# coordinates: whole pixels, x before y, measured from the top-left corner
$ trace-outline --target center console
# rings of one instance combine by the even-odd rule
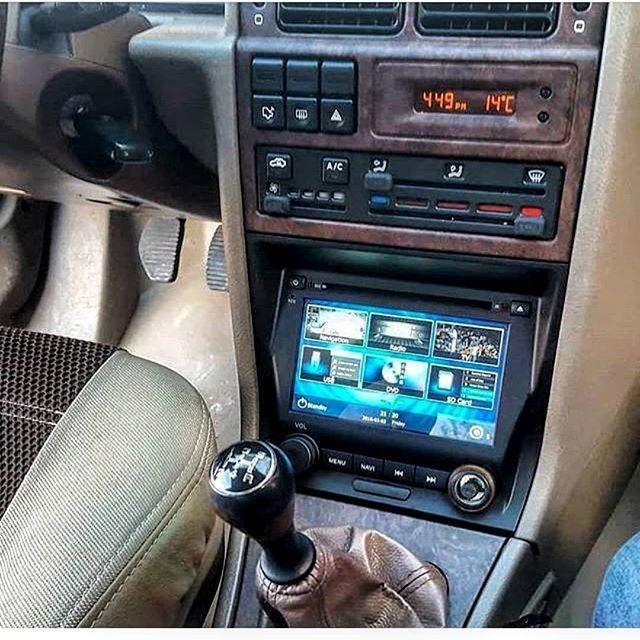
[[[284,449],[296,468],[298,522],[304,526],[352,525],[383,531],[421,557],[445,569],[451,592],[451,624],[464,626],[485,581],[508,545],[528,569],[517,578],[528,586],[513,591],[509,608],[518,616],[534,591],[544,598],[552,581],[539,582],[548,569],[535,565],[533,542],[514,538],[535,477],[540,453],[585,162],[607,7],[597,3],[351,3],[245,3],[239,8],[240,32],[235,54],[242,198],[259,396],[259,437]],[[255,624],[253,577],[259,552],[250,544],[236,625]]]
[[[299,464],[298,488],[302,493],[509,536],[515,531],[533,479],[541,442],[591,119],[606,7],[597,3],[497,5],[488,13],[485,5],[419,3],[339,6],[253,3],[240,8],[241,30],[236,53],[243,201],[260,397],[260,437],[282,445]]]

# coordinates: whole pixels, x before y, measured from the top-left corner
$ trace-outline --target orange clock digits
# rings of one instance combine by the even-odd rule
[[[478,115],[495,115],[510,116],[516,114],[516,101],[517,97],[515,92],[501,91],[490,92],[474,90],[456,90],[449,88],[442,89],[423,89],[418,93],[415,107],[417,111],[431,113],[452,113]]]

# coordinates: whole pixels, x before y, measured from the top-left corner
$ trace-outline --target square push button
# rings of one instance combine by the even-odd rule
[[[417,486],[429,489],[441,491],[446,491],[450,473],[444,471],[428,468],[418,466],[416,469],[415,479],[415,483]]]
[[[322,131],[328,133],[351,134],[354,130],[354,105],[353,100],[321,99],[321,127]]]
[[[323,465],[325,468],[337,471],[347,472],[351,471],[353,458],[353,454],[334,450],[324,449],[321,452]]]
[[[266,157],[266,164],[267,178],[279,180],[277,179],[287,180],[292,177],[292,160],[290,154],[278,153],[269,153]]]
[[[322,181],[324,184],[345,185],[349,183],[349,160],[344,158],[322,158]]]
[[[255,58],[252,63],[252,88],[255,93],[282,93],[284,89],[284,64],[282,59],[264,58]]]
[[[288,130],[317,132],[318,124],[318,106],[316,98],[287,98],[287,126]]]
[[[288,94],[299,95],[314,95],[318,93],[319,73],[319,63],[316,61],[294,60],[288,60],[286,67],[286,86]]]
[[[253,97],[252,109],[253,113],[253,122],[255,127],[261,129],[283,129],[285,120],[284,113],[284,99],[279,96],[258,96]]]
[[[321,73],[321,89],[322,95],[329,96],[353,96],[355,93],[355,67],[354,62],[329,61],[322,64]]]
[[[530,302],[526,301],[512,301],[510,305],[510,314],[514,316],[527,317],[531,315],[532,306]]]
[[[354,457],[353,472],[358,475],[376,478],[382,477],[383,473],[383,460],[381,459],[357,455]]]
[[[385,460],[384,465],[384,476],[387,480],[404,484],[412,484],[414,479],[415,471],[415,467],[412,465]]]

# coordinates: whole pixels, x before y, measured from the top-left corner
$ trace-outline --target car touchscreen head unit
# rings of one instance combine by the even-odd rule
[[[304,305],[290,411],[330,418],[358,425],[371,425],[455,440],[469,441],[488,446],[493,446],[508,342],[508,324],[476,320],[472,318],[329,300],[307,299]]]
[[[428,460],[438,464],[468,462],[499,464],[530,391],[534,318],[512,314],[504,294],[419,285],[402,294],[380,281],[366,279],[366,288],[346,284],[349,278],[324,275],[306,276],[307,290],[284,291],[271,346],[277,385],[279,423],[286,433],[299,430],[315,437],[322,446],[421,464]]]

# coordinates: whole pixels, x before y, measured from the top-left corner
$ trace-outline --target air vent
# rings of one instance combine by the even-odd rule
[[[305,33],[358,34],[395,34],[402,28],[403,3],[367,2],[346,2],[340,3],[334,2],[318,3],[314,2],[304,3],[291,2],[278,4],[278,23],[281,29],[288,32]]]
[[[537,38],[549,36],[556,28],[558,12],[558,3],[533,3],[419,3],[417,18],[417,29],[421,34],[432,36],[436,35],[478,37],[514,37]]]

